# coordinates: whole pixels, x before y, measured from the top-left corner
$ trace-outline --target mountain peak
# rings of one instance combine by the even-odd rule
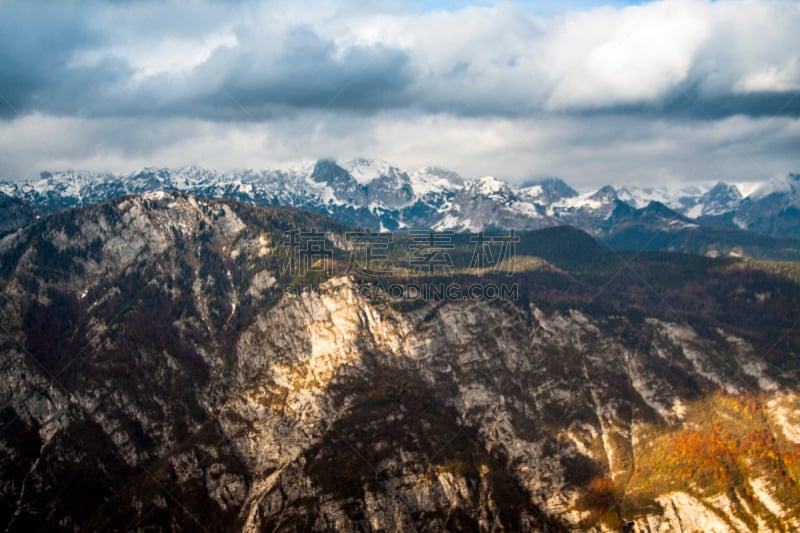
[[[356,158],[350,161],[342,162],[338,163],[340,167],[348,171],[353,178],[359,183],[363,185],[368,184],[382,176],[387,176],[400,170],[385,161],[377,159]]]
[[[412,173],[410,177],[413,190],[415,194],[421,197],[431,194],[443,193],[447,191],[455,191],[464,186],[464,181],[462,177],[456,173],[448,169],[440,167],[424,167]]]
[[[671,217],[683,219],[684,217],[668,206],[661,202],[653,200],[647,206],[637,211],[643,214],[652,214],[667,217]]]
[[[523,183],[519,190],[520,194],[534,201],[541,203],[550,204],[562,199],[578,197],[579,193],[559,178],[545,178],[545,179],[529,181]]]
[[[194,165],[172,168],[148,166],[125,175],[74,170],[43,172],[34,179],[0,183],[0,191],[23,200],[38,213],[48,213],[83,206],[121,196],[157,190],[179,190],[199,197],[235,199],[257,205],[292,205],[324,214],[351,225],[373,229],[406,227],[418,229],[442,226],[474,229],[482,224],[499,227],[540,227],[546,223],[575,225],[592,232],[601,231],[618,201],[640,210],[653,201],[658,201],[680,214],[701,223],[743,228],[780,236],[797,236],[800,228],[796,207],[800,205],[800,174],[790,174],[771,180],[744,200],[738,186],[723,183],[680,186],[605,186],[596,191],[579,194],[559,178],[545,178],[512,186],[491,175],[467,181],[449,169],[429,165],[411,173],[384,160],[360,157],[345,162],[328,159],[304,160],[302,166],[221,172]],[[478,217],[475,206],[480,205],[484,212]]]
[[[723,192],[731,192],[735,191],[741,195],[740,191],[736,185],[728,184],[722,182],[718,182],[708,191],[710,195],[711,194],[717,194]]]
[[[421,168],[413,174],[424,174],[437,177],[447,181],[454,186],[460,186],[464,184],[464,179],[456,172],[444,167],[434,166],[426,166]]]
[[[465,190],[470,193],[475,195],[492,196],[498,195],[509,196],[511,195],[511,191],[506,183],[492,176],[485,176],[467,181],[465,185]]]
[[[618,199],[617,191],[611,185],[607,185],[602,187],[589,197],[592,200],[600,201],[605,202],[610,202]]]

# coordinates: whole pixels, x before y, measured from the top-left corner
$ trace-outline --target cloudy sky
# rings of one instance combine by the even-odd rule
[[[671,0],[649,2],[585,1],[461,2],[457,1],[289,2],[17,2],[0,0],[0,180],[32,177],[42,170],[79,169],[127,172],[146,166],[200,165],[220,170],[285,166],[315,158],[377,157],[411,169],[432,164],[449,167],[469,178],[490,174],[513,182],[555,175],[582,189],[609,183],[657,184],[722,180],[745,183],[800,169],[800,1]]]

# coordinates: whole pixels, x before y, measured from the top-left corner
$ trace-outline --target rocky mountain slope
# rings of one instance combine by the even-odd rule
[[[418,236],[395,237],[377,274],[353,269],[363,251],[340,223],[291,208],[257,208],[241,203],[200,200],[178,193],[147,193],[44,217],[0,239],[0,373],[0,527],[10,532],[54,528],[71,530],[344,531],[567,531],[790,531],[800,528],[800,428],[798,382],[800,363],[800,273],[795,265],[644,252],[606,252],[586,234],[564,226],[519,235],[513,254],[491,268],[473,262],[478,245],[463,234],[421,250]],[[439,245],[447,252],[447,271],[424,273],[413,267],[416,254],[431,258]],[[299,258],[294,235],[317,238],[325,238]],[[418,290],[441,284],[453,287],[444,294]],[[492,191],[515,205],[507,191]]]
[[[17,198],[10,197],[0,192],[0,235],[22,226],[31,221],[35,216],[35,211],[25,202]]]
[[[737,228],[720,225],[709,226],[700,224],[695,220],[680,215],[659,202],[652,202],[644,208],[634,209],[623,203],[618,203],[615,209],[600,226],[600,241],[611,249],[665,251],[699,254],[711,257],[730,256],[740,257],[744,256],[786,261],[797,261],[800,257],[800,240],[775,237]]]
[[[796,238],[800,236],[800,175],[796,174],[789,175],[769,180],[736,205],[734,209],[720,211],[710,214],[700,219],[711,223],[722,224],[771,235],[782,235]]]

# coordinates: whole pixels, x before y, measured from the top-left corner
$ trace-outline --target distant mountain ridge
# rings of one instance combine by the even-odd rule
[[[44,172],[39,179],[15,182],[0,182],[0,192],[23,201],[42,214],[92,204],[121,196],[162,190],[183,192],[200,197],[238,200],[260,206],[289,205],[321,213],[346,224],[377,230],[428,229],[474,232],[492,228],[530,230],[562,225],[572,225],[604,239],[617,224],[613,218],[620,205],[642,210],[655,202],[671,211],[660,231],[672,232],[678,227],[687,230],[686,219],[701,227],[720,227],[757,232],[779,238],[800,239],[800,175],[792,174],[766,182],[745,198],[735,185],[721,183],[711,186],[692,185],[676,189],[659,187],[605,186],[595,191],[580,194],[560,179],[550,178],[513,185],[491,176],[467,180],[447,169],[431,167],[408,171],[384,161],[360,158],[350,161],[322,160],[285,169],[237,171],[222,173],[193,166],[174,169],[147,168],[125,175],[76,171]]]

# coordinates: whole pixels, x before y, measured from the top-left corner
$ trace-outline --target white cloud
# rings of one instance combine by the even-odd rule
[[[109,58],[116,58],[126,61],[133,69],[131,82],[137,84],[151,77],[166,74],[180,76],[184,76],[208,60],[219,47],[234,48],[239,44],[236,36],[228,28],[197,38],[182,37],[178,38],[169,36],[159,39],[145,39],[133,46],[116,46],[105,49],[79,52],[73,59],[72,66],[91,66]]]
[[[734,92],[742,93],[766,91],[778,91],[782,92],[795,91],[800,89],[800,57],[795,57],[786,62],[781,66],[768,66],[760,70],[745,75],[736,82],[733,88]]]
[[[568,16],[565,22],[552,33],[546,43],[543,77],[551,82],[553,87],[546,106],[553,109],[593,107],[653,101],[662,98],[671,89],[686,80],[695,54],[709,36],[709,7],[705,2],[695,1],[667,0],[662,2],[620,9],[603,8]]]
[[[378,14],[351,17],[336,24],[335,41],[341,49],[356,45],[382,45],[407,50],[416,69],[417,99],[429,108],[446,111],[453,100],[475,111],[525,112],[547,110],[561,111],[604,108],[634,104],[660,104],[670,93],[692,85],[703,95],[726,95],[757,91],[791,91],[800,83],[800,32],[800,3],[784,1],[754,1],[662,0],[628,7],[603,7],[572,11],[544,18],[516,4],[501,4],[491,7],[470,7],[451,12],[431,12],[406,15]],[[315,21],[315,27],[323,33],[329,21]]]

